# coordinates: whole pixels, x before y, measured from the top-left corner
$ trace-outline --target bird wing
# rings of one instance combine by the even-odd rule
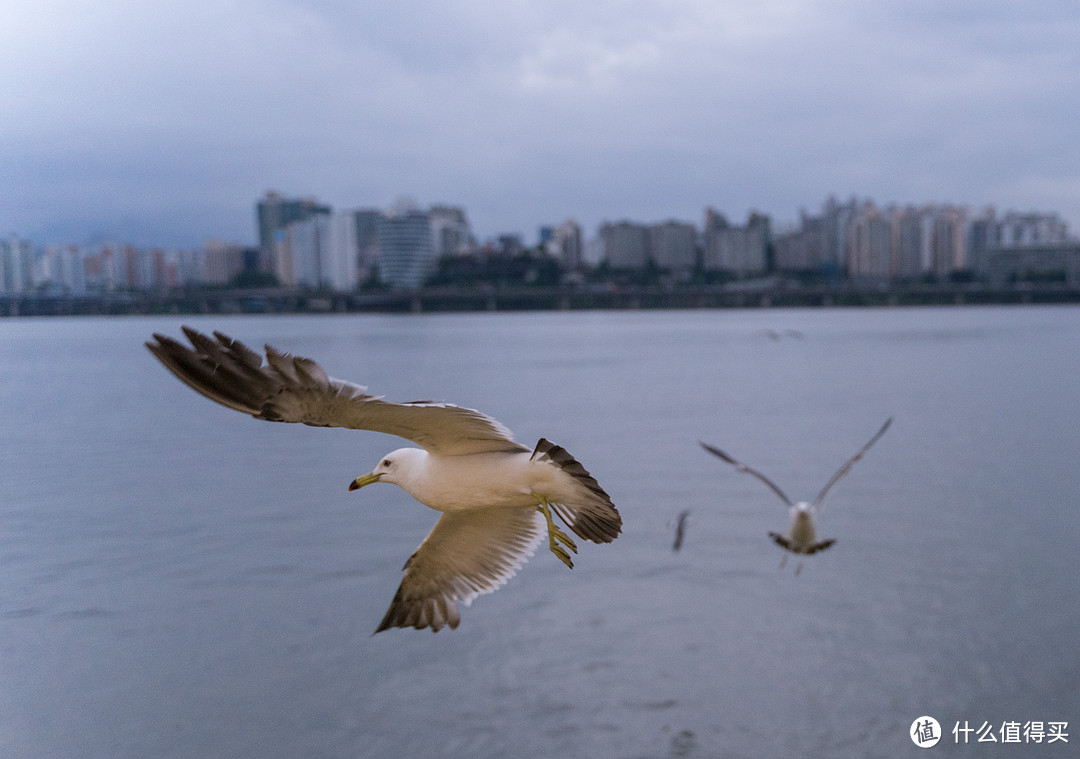
[[[686,524],[687,524],[690,512],[687,508],[678,514],[675,532],[675,536],[672,548],[675,552],[679,551],[684,540]]]
[[[793,505],[791,501],[782,490],[763,474],[734,459],[720,449],[705,443],[699,441],[702,447],[709,452],[720,458],[724,461],[734,466],[738,471],[750,474],[759,479],[783,500],[789,507]]]
[[[543,518],[537,510],[521,508],[480,508],[443,513],[435,527],[404,565],[405,575],[385,616],[375,633],[394,627],[432,628],[435,633],[446,624],[455,629],[460,621],[459,604],[469,605],[477,596],[493,592],[507,582],[534,553],[543,535]]]
[[[891,416],[877,432],[857,453],[841,466],[820,492],[816,498],[813,505],[815,509],[819,507],[827,493],[833,486],[849,472],[852,467],[885,432],[894,420]]]
[[[451,404],[430,402],[390,403],[368,393],[365,387],[330,377],[316,361],[284,353],[266,345],[266,364],[261,354],[217,331],[212,338],[185,326],[183,330],[191,343],[192,349],[169,337],[156,333],[146,347],[177,377],[199,393],[223,405],[265,420],[378,431],[408,439],[434,454],[449,455],[501,451],[527,451],[500,422],[480,412]]]

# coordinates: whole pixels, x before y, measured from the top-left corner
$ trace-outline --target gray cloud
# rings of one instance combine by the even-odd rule
[[[868,195],[881,202],[948,201],[1061,211],[1075,229],[1080,222],[1080,166],[1075,106],[1080,90],[1080,11],[1073,2],[971,4],[946,0],[864,3],[847,0],[732,2],[432,2],[425,0],[387,4],[250,0],[228,3],[45,0],[11,6],[0,29],[0,86],[6,109],[0,124],[0,230],[77,240],[99,231],[170,244],[196,244],[207,236],[253,239],[252,204],[265,189],[316,195],[338,206],[385,205],[401,194],[465,205],[481,235],[517,230],[531,237],[537,225],[576,216],[589,230],[605,218],[698,220],[707,204],[738,218],[753,207],[788,220],[831,193]]]

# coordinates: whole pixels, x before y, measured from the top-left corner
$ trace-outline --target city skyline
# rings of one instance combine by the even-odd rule
[[[624,216],[600,218],[591,228],[572,212],[557,219],[538,219],[525,230],[505,229],[483,234],[475,234],[474,211],[462,204],[439,201],[428,204],[429,208],[460,209],[467,214],[477,244],[495,243],[503,237],[516,236],[529,248],[541,243],[544,232],[565,222],[574,222],[584,231],[584,240],[595,241],[602,239],[604,227],[626,224],[657,226],[675,224],[693,226],[700,232],[707,228],[712,215],[737,220],[759,215],[769,221],[772,237],[800,231],[807,217],[812,217],[819,209],[835,204],[869,205],[886,213],[911,209],[954,208],[968,214],[1028,215],[1053,216],[1060,219],[1073,238],[1080,225],[1074,225],[1056,208],[1018,208],[992,202],[976,205],[946,200],[911,199],[881,203],[872,197],[852,192],[847,194],[829,193],[813,201],[800,203],[794,218],[780,218],[760,208],[748,208],[744,213],[732,212],[708,203],[701,204],[696,215],[685,217],[663,216],[654,214],[641,217]],[[26,234],[18,229],[0,229],[0,240],[15,236],[39,247],[126,245],[144,248],[191,250],[222,242],[232,245],[260,247],[268,229],[260,215],[259,205],[268,197],[276,196],[300,204],[308,204],[325,212],[388,212],[399,206],[423,206],[413,194],[401,193],[393,201],[381,205],[350,202],[340,205],[324,201],[318,193],[302,194],[283,193],[276,189],[267,189],[260,198],[248,201],[249,230],[246,235],[230,238],[212,235],[189,245],[170,244],[161,240],[142,241],[98,232],[84,239],[43,239]]]
[[[537,247],[509,234],[480,244],[472,231],[467,210],[461,207],[435,205],[423,210],[415,201],[401,201],[388,209],[354,208],[337,210],[315,198],[296,198],[269,191],[255,203],[258,245],[210,240],[199,249],[141,247],[120,241],[87,246],[72,244],[41,246],[15,235],[0,239],[0,295],[32,293],[82,295],[120,291],[144,291],[233,284],[296,287],[346,293],[378,284],[397,290],[417,290],[438,273],[442,283],[453,269],[464,272],[453,256],[480,254],[479,260],[508,259],[528,249],[543,250],[555,263],[554,275],[572,284],[597,267],[599,276],[663,273],[670,284],[760,277],[770,274],[894,284],[927,277],[945,282],[955,276],[1001,283],[1011,277],[1060,277],[1071,284],[1080,278],[1080,244],[1057,213],[998,211],[992,207],[974,210],[946,203],[879,207],[871,200],[826,198],[817,214],[802,212],[799,226],[778,231],[768,216],[751,211],[744,225],[707,206],[702,226],[671,220],[651,224],[628,220],[602,224],[588,241],[574,219],[540,228]]]
[[[606,220],[699,220],[702,207],[714,207],[737,219],[756,209],[782,223],[794,221],[806,200],[853,190],[886,205],[918,199],[980,207],[1057,210],[1074,229],[1080,225],[1080,154],[1075,103],[1080,97],[1080,7],[1060,0],[1033,5],[831,0],[746,4],[700,0],[505,4],[471,0],[449,6],[421,0],[406,7],[254,0],[231,4],[169,0],[152,4],[52,0],[10,8],[0,31],[0,91],[4,91],[5,118],[0,128],[0,235],[12,232],[48,244],[114,237],[137,244],[191,248],[210,238],[251,240],[250,199],[273,187],[342,207],[357,203],[385,207],[406,191],[425,201],[469,207],[478,236],[533,235],[537,226],[572,217],[590,231]]]

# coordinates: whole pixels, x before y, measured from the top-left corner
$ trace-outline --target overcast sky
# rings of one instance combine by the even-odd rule
[[[534,242],[538,226],[576,217],[591,238],[601,221],[683,219],[700,226],[707,205],[740,222],[754,208],[782,223],[819,208],[828,195],[869,197],[879,204],[937,201],[1060,213],[1080,234],[1080,5],[1074,0],[753,0],[554,0],[396,0],[387,3],[350,0],[0,0],[0,235],[15,233],[40,243],[81,242],[101,235],[141,244],[197,246],[210,236],[249,243],[255,240],[254,203],[267,189],[318,198],[339,208],[387,207],[400,197],[464,206],[481,239],[512,231]]]

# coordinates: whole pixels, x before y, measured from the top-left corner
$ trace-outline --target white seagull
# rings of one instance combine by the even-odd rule
[[[266,347],[266,365],[259,353],[217,331],[212,338],[184,326],[193,349],[156,332],[146,346],[179,379],[213,401],[263,420],[376,431],[405,438],[421,446],[397,449],[385,455],[371,472],[354,479],[348,489],[355,490],[376,482],[395,483],[421,503],[442,513],[433,530],[405,563],[403,580],[376,633],[392,627],[456,628],[460,621],[459,606],[502,586],[533,555],[546,530],[550,550],[569,567],[574,567],[567,549],[576,553],[576,543],[553,522],[552,510],[581,538],[599,543],[611,543],[621,532],[621,517],[605,491],[581,464],[562,448],[541,438],[532,450],[514,441],[509,429],[481,412],[450,404],[425,401],[390,403],[368,393],[365,387],[330,377],[315,361]]]
[[[790,533],[786,535],[769,531],[768,536],[778,545],[790,552],[800,556],[813,554],[831,547],[835,543],[835,539],[818,540],[814,520],[828,491],[849,472],[851,468],[886,431],[893,421],[891,416],[877,432],[858,452],[842,465],[821,490],[812,504],[804,501],[793,503],[781,489],[763,474],[736,460],[720,449],[702,442],[700,443],[704,449],[732,465],[739,471],[753,475],[765,484],[787,504],[791,521]],[[802,563],[801,558],[796,570],[796,575],[801,571]],[[781,563],[781,568],[785,565],[787,558],[786,553]]]

